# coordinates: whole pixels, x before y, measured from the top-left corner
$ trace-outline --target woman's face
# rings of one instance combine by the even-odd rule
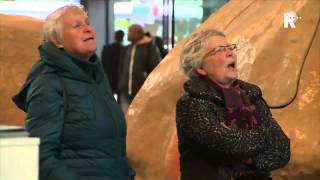
[[[63,42],[57,44],[58,48],[63,48],[69,54],[77,58],[85,60],[89,60],[94,53],[96,49],[96,36],[95,32],[93,28],[90,24],[87,16],[83,15],[82,13],[75,9],[71,9],[62,17],[61,21]]]
[[[213,36],[209,38],[207,47],[205,49],[205,54],[202,67],[197,69],[198,73],[203,76],[207,76],[211,80],[223,87],[230,87],[233,81],[238,77],[237,64],[237,58],[234,52],[235,46],[228,43],[225,37],[221,36]]]

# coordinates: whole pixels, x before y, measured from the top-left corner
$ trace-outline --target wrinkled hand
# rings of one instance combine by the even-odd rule
[[[231,123],[231,125],[229,126],[224,123],[225,122],[220,122],[220,125],[225,128],[230,130],[231,129],[238,129],[238,127],[235,123]]]
[[[227,129],[231,129],[231,128],[227,126],[224,122],[220,122],[220,125],[225,128]]]
[[[233,177],[238,177],[246,175],[252,173],[253,171],[250,167],[244,164],[237,164],[239,165],[235,165],[232,170],[232,173]]]
[[[255,165],[255,161],[252,159],[248,159],[246,160],[245,160],[242,162],[246,165]]]

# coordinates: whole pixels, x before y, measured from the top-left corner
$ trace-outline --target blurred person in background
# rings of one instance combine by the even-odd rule
[[[150,32],[146,32],[145,35],[152,39],[152,41],[153,45],[157,47],[157,50],[161,57],[162,60],[167,54],[169,52],[164,48],[164,44],[162,38],[158,36],[152,36]]]
[[[142,26],[137,24],[134,24],[129,27],[128,34],[128,39],[131,43],[130,45],[126,46],[123,54],[122,54],[119,73],[120,78],[119,82],[120,100],[123,111],[126,112],[128,107],[148,76],[151,72],[157,65],[160,59],[160,56],[157,52],[156,47],[152,44],[152,40],[147,36],[144,33]]]
[[[115,37],[114,35],[115,42],[112,43],[104,46],[103,49],[101,56],[102,59],[101,59],[104,70],[109,80],[112,91],[113,94],[116,95],[118,102],[119,102],[118,82],[119,80],[118,76],[119,74],[119,67],[120,59],[121,51],[122,53],[124,47],[122,44],[124,33],[122,30],[119,30],[115,32]]]

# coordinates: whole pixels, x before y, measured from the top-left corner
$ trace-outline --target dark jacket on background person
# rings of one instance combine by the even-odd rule
[[[132,79],[132,89],[131,94],[132,98],[135,96],[143,84],[149,74],[156,67],[160,60],[160,56],[157,52],[156,47],[152,44],[151,39],[145,36],[143,40],[136,44],[132,44],[125,47],[124,53],[122,54],[120,68],[119,72],[120,74],[119,87],[119,91],[122,93],[128,94],[128,83],[130,76]],[[130,72],[130,64],[131,54],[133,50],[135,50],[132,67],[132,72]]]
[[[26,122],[26,127],[31,137],[40,137],[41,141],[40,146],[40,180],[77,180],[81,179],[90,180],[128,180],[134,174],[127,161],[126,152],[126,124],[123,113],[112,95],[101,65],[97,58],[94,54],[89,62],[73,58],[67,54],[62,50],[57,48],[50,43],[44,43],[39,49],[41,58],[33,67],[26,81],[18,95],[13,98],[18,107],[27,113]],[[66,94],[68,101],[64,100]]]
[[[180,158],[181,180],[230,180],[232,172],[232,166],[241,163],[249,158],[254,160],[255,164],[251,169],[255,169],[255,174],[240,179],[252,180],[269,179],[269,171],[282,167],[290,160],[290,144],[289,140],[275,120],[272,117],[267,105],[263,99],[261,91],[257,86],[237,80],[241,88],[252,104],[256,106],[256,111],[261,120],[261,126],[253,129],[228,129],[221,126],[219,122],[223,122],[225,115],[226,104],[223,98],[204,78],[193,78],[185,83],[184,88],[186,92],[177,102],[176,116],[177,126],[177,131],[179,143]]]
[[[164,47],[164,45],[162,39],[158,36],[156,36],[152,38],[152,41],[153,43],[157,48],[161,57],[162,60],[168,53],[168,52]]]
[[[115,94],[119,93],[118,92],[118,85],[119,77],[118,79],[119,72],[120,56],[122,51],[124,47],[123,46],[120,42],[114,42],[114,43],[107,45],[104,46],[102,53],[101,59],[105,73],[109,76],[108,77],[112,91]]]

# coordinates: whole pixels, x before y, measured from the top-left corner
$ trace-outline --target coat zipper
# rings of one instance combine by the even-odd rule
[[[106,108],[111,117],[112,124],[114,129],[114,134],[116,141],[116,147],[117,145],[116,149],[118,150],[117,153],[117,157],[116,155],[117,161],[117,165],[119,170],[120,168],[120,156],[119,151],[120,153],[119,145],[120,147],[119,136],[119,129],[117,125],[116,120],[112,112],[109,107],[109,105],[107,105],[107,107]],[[104,97],[105,101],[108,102],[108,98],[110,97],[101,96]],[[100,88],[97,88],[98,93],[101,94],[102,94]],[[94,106],[95,113],[96,115],[95,104]],[[94,93],[94,101],[95,99],[96,93],[95,95]],[[96,87],[99,85],[95,85]],[[120,174],[119,171],[118,174]],[[109,103],[105,103],[107,104]]]

